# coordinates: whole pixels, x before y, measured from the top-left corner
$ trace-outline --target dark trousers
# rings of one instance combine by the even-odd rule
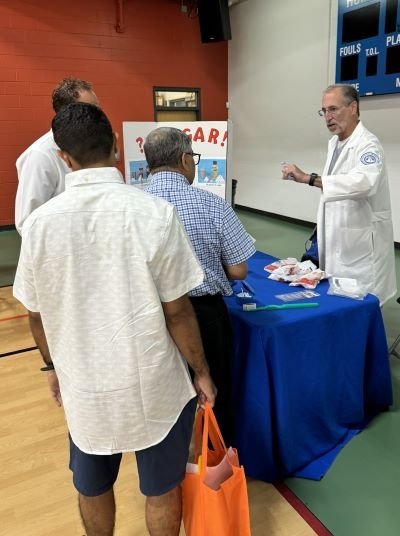
[[[231,388],[230,356],[231,350],[231,326],[228,311],[223,298],[220,294],[190,298],[197,317],[206,358],[210,369],[211,376],[218,390],[214,408],[214,412],[225,442],[227,446],[231,445],[233,433],[233,418]]]

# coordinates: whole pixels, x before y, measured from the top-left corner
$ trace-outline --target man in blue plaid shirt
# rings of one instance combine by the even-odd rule
[[[147,137],[144,146],[145,155],[153,178],[146,191],[164,199],[174,205],[191,241],[205,274],[205,278],[202,284],[190,291],[189,296],[197,316],[206,357],[210,368],[210,372],[218,390],[214,410],[226,443],[231,444],[233,423],[232,412],[230,362],[231,338],[231,330],[228,312],[222,296],[233,294],[229,280],[243,280],[247,274],[247,259],[253,255],[255,251],[253,240],[246,231],[233,210],[222,198],[207,191],[192,186],[195,176],[195,166],[199,163],[200,155],[192,152],[191,139],[179,129],[168,127],[162,127],[152,131]]]

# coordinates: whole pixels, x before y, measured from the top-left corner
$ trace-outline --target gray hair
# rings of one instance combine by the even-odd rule
[[[146,139],[143,147],[148,165],[151,172],[158,168],[165,167],[176,167],[179,163],[179,159],[183,153],[190,153],[192,150],[190,137],[179,129],[170,127],[161,127],[150,132]]]
[[[359,105],[359,94],[355,87],[349,84],[332,84],[326,88],[323,94],[325,94],[337,88],[341,89],[343,99],[346,105],[348,105],[354,101],[357,103],[357,115],[360,116]]]

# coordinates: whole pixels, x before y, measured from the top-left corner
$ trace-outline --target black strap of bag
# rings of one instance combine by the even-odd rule
[[[314,263],[318,269],[319,267],[319,256],[318,252],[317,231],[317,227],[316,225],[311,235],[305,244],[305,252],[301,258],[301,262],[309,260]]]

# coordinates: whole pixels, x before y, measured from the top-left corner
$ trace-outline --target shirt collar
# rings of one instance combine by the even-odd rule
[[[113,167],[101,167],[99,168],[88,168],[68,173],[65,178],[65,185],[66,189],[71,187],[89,183],[93,184],[100,183],[123,183],[125,182],[121,174],[117,168]]]
[[[178,172],[172,171],[161,171],[152,175],[152,182],[160,182],[164,180],[168,180],[170,182],[180,183],[191,186],[190,185],[189,181],[187,180],[185,176]]]

